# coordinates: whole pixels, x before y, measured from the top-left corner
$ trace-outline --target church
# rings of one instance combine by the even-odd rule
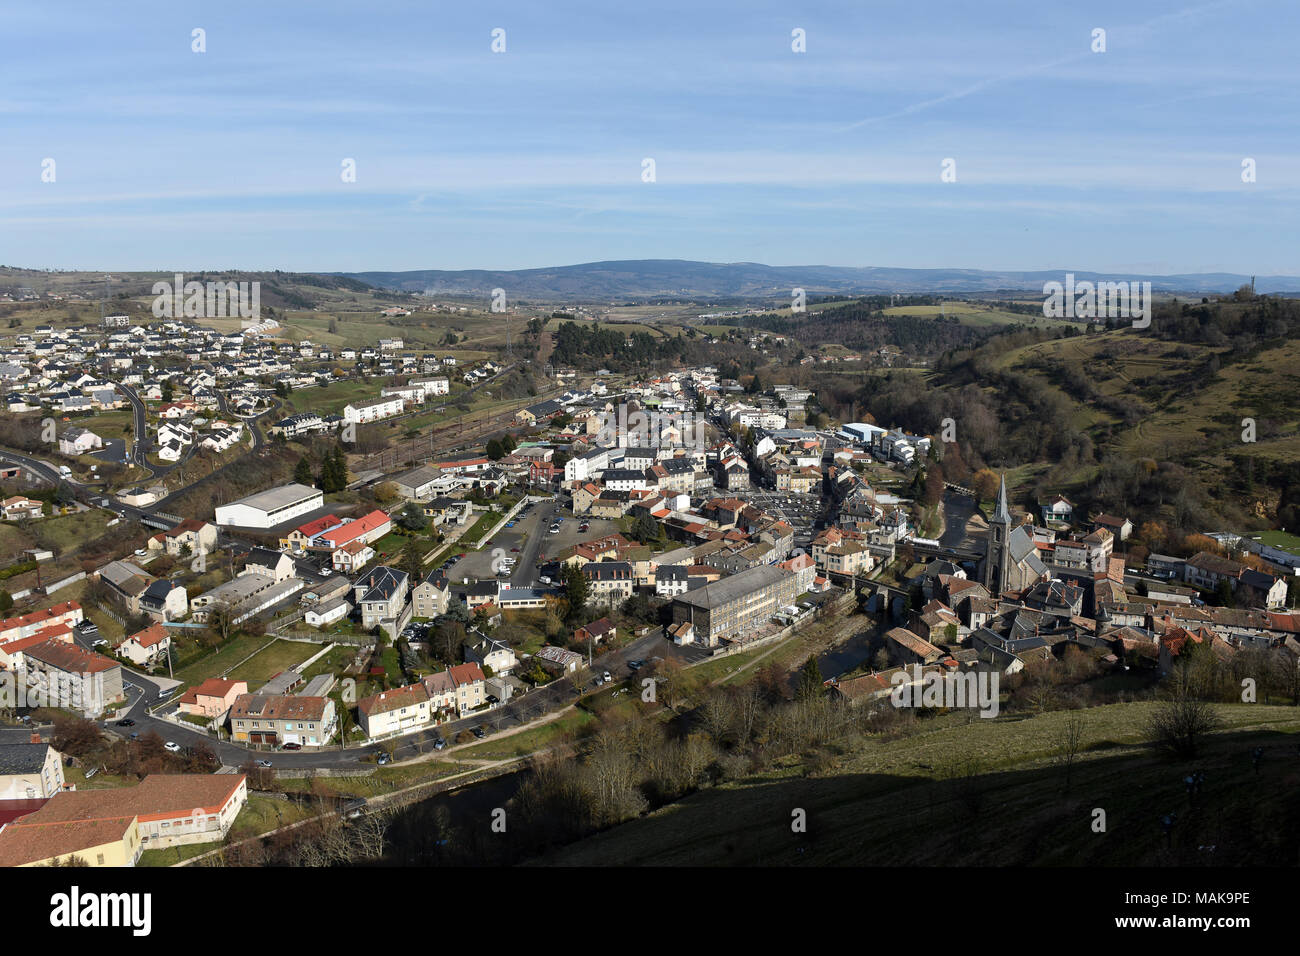
[[[1003,474],[1000,484],[996,509],[990,519],[986,554],[983,570],[983,584],[990,594],[996,597],[1009,590],[1020,591],[1033,585],[1047,574],[1047,568],[1038,553],[1030,527],[1023,525],[1013,528],[1011,514],[1008,505],[1005,478]]]

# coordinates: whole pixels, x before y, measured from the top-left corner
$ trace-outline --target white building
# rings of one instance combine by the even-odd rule
[[[405,402],[401,396],[385,397],[381,397],[348,404],[344,409],[344,418],[346,422],[360,424],[379,420],[399,414],[403,411]]]
[[[216,508],[216,523],[221,526],[232,526],[267,529],[301,516],[323,506],[323,493],[317,489],[298,484],[290,484],[264,491]]]

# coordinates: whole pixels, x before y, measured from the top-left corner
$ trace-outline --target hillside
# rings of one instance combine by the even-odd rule
[[[1141,744],[1141,728],[1152,703],[1128,703],[1034,716],[967,721],[954,715],[920,723],[925,729],[908,738],[864,738],[816,769],[800,758],[790,760],[787,769],[728,782],[552,853],[535,862],[553,865],[801,865],[1257,865],[1262,857],[1275,865],[1295,865],[1300,836],[1300,766],[1295,757],[1300,714],[1294,707],[1235,705],[1220,708],[1228,723],[1195,761],[1182,764],[1154,754]],[[1075,768],[1068,794],[1062,768],[1053,764],[1057,736],[1070,715],[1082,716],[1085,755]],[[1204,770],[1207,779],[1196,806],[1191,806],[1182,779],[1192,770]],[[1168,851],[1159,818],[1172,811],[1178,816]],[[797,807],[807,812],[807,833],[792,833],[792,813]],[[1106,811],[1106,833],[1092,832],[1094,808]],[[1256,777],[1250,754],[1256,746],[1266,750]]]

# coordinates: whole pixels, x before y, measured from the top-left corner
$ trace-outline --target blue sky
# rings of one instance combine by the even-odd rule
[[[1293,0],[1019,2],[615,3],[192,2],[78,2],[0,6],[0,264],[114,270],[228,268],[334,271],[538,267],[604,259],[669,258],[797,264],[1174,272],[1300,273],[1300,67],[1295,56],[1300,8]],[[207,53],[191,53],[191,29],[206,30]],[[1092,30],[1106,29],[1106,53],[1090,52]],[[794,28],[806,30],[807,53],[790,50]],[[655,159],[657,182],[642,183],[642,159]],[[1245,156],[1257,163],[1257,182],[1240,181]],[[356,183],[339,178],[343,159],[356,160]],[[956,161],[956,182],[940,182],[943,159]],[[492,29],[505,29],[506,52],[492,53]],[[40,182],[45,158],[55,159],[55,183]]]

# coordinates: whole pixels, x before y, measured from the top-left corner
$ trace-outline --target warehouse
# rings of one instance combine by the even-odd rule
[[[220,526],[232,526],[256,529],[268,529],[306,514],[323,506],[323,495],[320,490],[299,484],[291,484],[264,491],[216,508],[216,523]]]

